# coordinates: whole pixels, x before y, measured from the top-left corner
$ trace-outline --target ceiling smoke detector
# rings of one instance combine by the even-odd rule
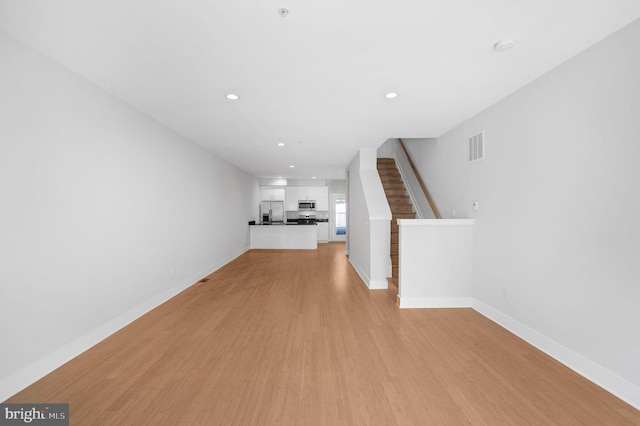
[[[494,50],[497,52],[503,52],[512,48],[515,44],[514,40],[509,39],[505,39],[498,42],[494,45]]]
[[[282,8],[278,9],[278,14],[283,18],[284,18],[289,14],[289,10],[285,8]]]

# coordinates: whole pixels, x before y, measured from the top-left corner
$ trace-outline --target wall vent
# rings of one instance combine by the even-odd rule
[[[484,145],[484,130],[468,138],[468,159],[469,163],[484,159],[485,148]]]

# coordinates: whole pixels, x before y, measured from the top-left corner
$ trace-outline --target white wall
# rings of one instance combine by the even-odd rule
[[[6,398],[154,306],[245,251],[249,242],[247,221],[252,219],[258,202],[258,184],[254,178],[181,137],[36,52],[0,33],[0,192],[1,196],[0,221],[0,401]]]
[[[640,261],[640,166],[640,20],[622,30],[447,133],[434,142],[408,141],[408,148],[444,216],[455,206],[459,217],[476,218],[474,281],[474,298],[489,311],[522,330],[527,330],[567,357],[563,360],[640,408]],[[485,129],[486,159],[472,164],[467,163],[467,137]],[[473,200],[480,200],[480,210],[476,214],[471,207]]]
[[[465,219],[473,217],[470,200],[471,196],[469,192],[471,183],[469,171],[471,167],[477,167],[475,164],[471,166],[466,162],[467,156],[467,144],[460,141],[446,145],[440,140],[431,138],[429,139],[403,139],[405,146],[428,189],[435,203],[442,218],[448,219],[457,218]],[[447,161],[437,161],[434,156],[434,152],[447,157]],[[454,192],[449,188],[455,188]]]
[[[376,167],[376,151],[372,149],[362,149],[352,161],[348,169],[348,189],[347,212],[349,219],[347,236],[350,261],[365,283],[371,289],[377,289],[388,288],[386,278],[391,275],[390,252],[390,226],[391,214]]]
[[[329,194],[337,193],[338,194],[346,194],[347,192],[347,185],[346,180],[328,180],[327,185],[328,183]]]
[[[362,188],[359,170],[360,166],[360,154],[358,153],[351,163],[348,169],[348,208],[347,212],[348,218],[348,231],[347,236],[348,242],[349,258],[350,262],[358,272],[362,279],[367,283],[369,279],[370,261],[370,248],[368,211]]]

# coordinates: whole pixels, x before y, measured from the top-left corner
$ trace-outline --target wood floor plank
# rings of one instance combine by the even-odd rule
[[[252,250],[134,322],[6,401],[11,402],[69,402],[71,425],[213,425],[468,425],[534,424],[539,425],[640,425],[640,412],[591,383],[471,309],[398,309],[395,303],[398,288],[392,284],[388,290],[368,291],[344,255],[344,244],[320,244],[318,250]]]

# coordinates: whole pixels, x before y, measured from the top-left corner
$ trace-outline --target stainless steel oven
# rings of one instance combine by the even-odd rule
[[[315,225],[317,224],[317,220],[314,218],[300,218],[302,219],[298,219],[298,224],[301,225]]]
[[[298,215],[298,224],[301,225],[316,225],[317,223],[317,218],[315,213],[314,212],[310,212],[306,211],[308,212],[300,212]]]

